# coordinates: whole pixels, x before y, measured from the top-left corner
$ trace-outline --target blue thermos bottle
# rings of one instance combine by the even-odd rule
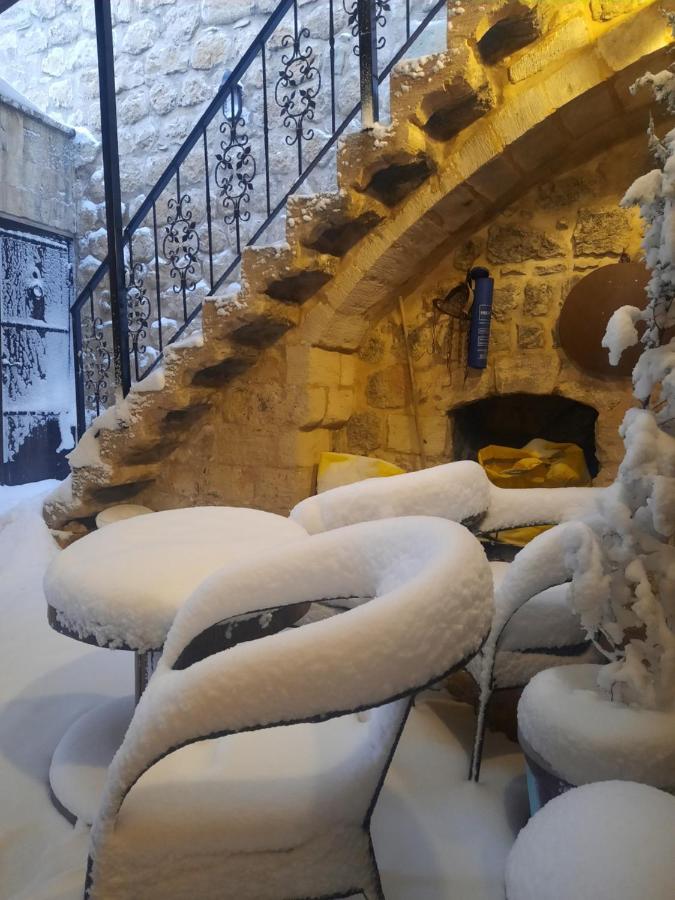
[[[468,367],[482,369],[487,365],[493,298],[494,279],[490,277],[488,269],[480,267],[474,267],[469,273],[469,281],[473,287],[474,297],[470,315],[468,362]]]

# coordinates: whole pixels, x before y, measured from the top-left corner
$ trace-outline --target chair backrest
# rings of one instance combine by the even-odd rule
[[[555,488],[503,489],[492,485],[482,467],[475,461],[459,461],[387,478],[372,478],[335,488],[301,501],[291,512],[290,517],[303,526],[311,535],[350,524],[398,516],[425,515],[436,516],[465,524],[476,532],[489,533],[509,528],[543,524],[555,524],[587,514],[604,493],[603,488]]]
[[[571,521],[559,525],[539,535],[522,550],[508,567],[495,592],[498,601],[489,639],[484,647],[481,686],[486,691],[490,689],[494,670],[495,655],[505,628],[515,613],[533,597],[547,589],[573,580],[575,605],[580,615],[582,625],[588,633],[592,632],[591,622],[585,615],[585,603],[592,610],[595,606],[599,592],[607,590],[599,559],[599,547],[593,531],[585,522]]]
[[[492,533],[507,529],[539,525],[556,524],[585,517],[591,513],[606,492],[606,488],[582,487],[538,488],[500,488],[490,483],[489,492],[489,504],[485,515],[480,522],[477,529],[482,533]]]
[[[490,483],[482,467],[471,461],[460,461],[386,478],[373,478],[335,488],[304,500],[295,506],[289,515],[311,534],[315,534],[351,524],[393,517],[424,515],[436,516],[458,522],[468,523],[481,517],[486,513],[490,500]]]
[[[479,543],[463,526],[436,518],[411,517],[360,524],[329,532],[278,549],[257,561],[228,565],[205,580],[181,608],[168,635],[163,656],[139,704],[124,741],[110,767],[100,812],[92,830],[93,855],[115,821],[123,800],[136,781],[160,759],[187,744],[229,734],[277,725],[316,721],[386,704],[415,692],[463,664],[477,652],[487,636],[493,612],[491,571]],[[270,608],[337,597],[361,597],[364,602],[340,615],[234,646],[180,669],[175,667],[186,647],[211,626],[229,618],[260,612],[264,626]],[[374,718],[384,748],[376,756],[377,784],[388,759],[402,713],[400,707],[391,718]],[[365,814],[373,798],[362,798]]]

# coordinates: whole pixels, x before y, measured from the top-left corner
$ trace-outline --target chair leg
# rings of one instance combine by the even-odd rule
[[[481,689],[479,700],[479,706],[476,718],[474,737],[470,766],[469,779],[475,782],[479,781],[486,725],[486,719],[487,711],[492,694],[492,688]]]
[[[383,891],[378,867],[371,836],[369,833],[368,837],[370,861],[371,861],[371,873],[368,885],[362,886],[361,892],[365,900],[385,900],[385,896]]]

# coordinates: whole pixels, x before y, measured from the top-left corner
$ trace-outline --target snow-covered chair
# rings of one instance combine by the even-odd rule
[[[604,492],[604,488],[502,489],[491,484],[482,467],[472,461],[462,461],[392,478],[375,479],[333,489],[303,501],[292,510],[291,517],[311,533],[384,516],[434,515],[463,522],[483,538],[511,528],[557,523],[587,515]],[[487,706],[494,690],[523,686],[538,672],[555,665],[593,661],[597,659],[571,603],[566,572],[544,583],[522,598],[518,609],[500,626],[490,662],[490,679],[487,686],[482,682],[483,654],[477,656],[466,668],[481,688],[470,776],[478,781],[482,751]],[[503,584],[511,564],[498,559],[491,562],[495,591],[496,623],[500,622],[500,611],[510,600],[510,581]],[[531,555],[526,553],[519,566],[525,566]]]
[[[281,900],[291,897],[330,898],[361,892],[369,900],[383,896],[370,835],[370,817],[415,693],[468,661],[486,639],[493,614],[491,572],[479,543],[463,526],[436,518],[412,517],[354,525],[286,545],[254,562],[231,563],[204,581],[180,609],[167,637],[164,652],[110,768],[101,808],[92,830],[86,896],[98,900],[234,897],[238,900]],[[186,653],[209,627],[229,616],[259,614],[266,623],[269,608],[343,597],[360,598],[362,602],[342,614],[275,633],[218,652],[186,666]]]
[[[623,781],[604,781],[579,787],[551,800],[533,817],[519,834],[508,858],[506,873],[506,900],[638,900],[672,900],[675,880],[675,796],[647,785]]]
[[[479,778],[488,704],[495,689],[506,686],[523,686],[538,672],[549,667],[597,660],[597,656],[582,625],[579,615],[573,606],[568,582],[572,579],[576,557],[585,558],[590,552],[588,526],[581,522],[571,521],[544,532],[522,549],[511,564],[504,566],[495,579],[495,614],[489,638],[482,650],[467,667],[479,685],[480,695],[469,777],[475,781]],[[546,639],[547,629],[551,629],[547,642],[533,651],[534,660],[519,667],[513,665],[513,656],[524,659],[528,651],[518,648],[523,636],[516,631],[519,623],[534,645]],[[511,665],[516,671],[508,671]]]

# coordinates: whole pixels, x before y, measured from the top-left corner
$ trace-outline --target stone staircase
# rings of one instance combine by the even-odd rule
[[[270,349],[285,342],[347,354],[356,351],[375,312],[393,300],[411,275],[410,259],[431,254],[453,235],[481,220],[534,178],[540,144],[552,141],[546,128],[556,110],[585,96],[587,118],[592,115],[593,89],[614,79],[634,77],[630,67],[643,59],[646,52],[628,44],[631,24],[642,15],[653,32],[660,27],[658,3],[599,0],[558,3],[551,0],[500,0],[486,4],[449,2],[449,50],[397,65],[390,77],[391,124],[343,138],[337,155],[338,193],[291,197],[286,210],[286,245],[248,248],[242,253],[240,294],[209,297],[203,305],[201,334],[171,345],[165,352],[162,369],[134,386],[128,397],[96,419],[71,455],[72,477],[48,498],[43,511],[51,529],[78,535],[92,527],[95,514],[104,507],[138,497],[161,476],[163,464],[179,447],[190,427],[206,416],[219,393],[250,371]],[[326,428],[345,423],[350,414],[322,412],[318,419]],[[570,143],[586,140],[582,126]]]

